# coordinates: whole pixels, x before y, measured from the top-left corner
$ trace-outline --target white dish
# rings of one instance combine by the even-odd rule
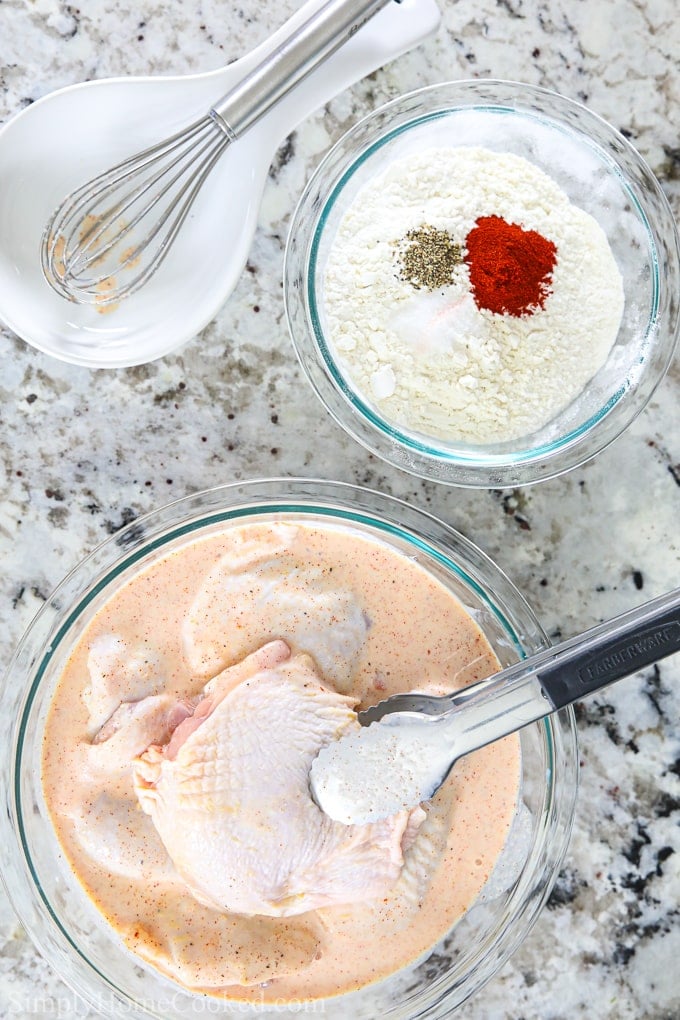
[[[183,229],[182,243],[171,252],[153,282],[119,305],[107,309],[75,304],[53,292],[41,273],[40,242],[45,225],[64,196],[95,174],[180,129],[201,115],[282,40],[286,30],[280,29],[258,48],[228,67],[204,74],[176,77],[118,78],[72,86],[48,95],[16,116],[0,132],[0,318],[26,342],[62,360],[90,367],[122,367],[153,361],[187,342],[211,320],[234,287],[246,262],[268,168],[276,148],[300,121],[346,87],[423,40],[440,22],[435,0],[402,0],[388,5],[227,150],[203,188]],[[310,0],[287,24],[301,23],[323,0]]]

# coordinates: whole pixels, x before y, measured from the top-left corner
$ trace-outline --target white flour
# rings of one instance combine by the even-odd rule
[[[605,235],[595,219],[574,205],[550,177],[521,157],[474,147],[430,149],[399,159],[360,190],[341,222],[325,268],[323,306],[327,339],[340,368],[357,392],[389,421],[426,435],[453,442],[488,443],[515,439],[537,431],[574,400],[606,360],[618,332],[624,304],[622,280]],[[451,284],[437,291],[417,290],[399,276],[394,244],[424,225],[447,231],[461,248],[478,217],[495,216],[541,234],[558,248],[549,296],[534,314],[516,317],[478,309],[472,296],[466,263],[456,266]]]

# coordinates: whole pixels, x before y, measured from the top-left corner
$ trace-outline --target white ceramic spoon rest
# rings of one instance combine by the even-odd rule
[[[289,30],[322,6],[324,0],[309,0],[286,24],[248,55],[220,70],[192,76],[107,79],[69,87],[44,97],[9,121],[0,133],[0,319],[27,342],[63,360],[92,367],[120,367],[147,362],[168,353],[190,339],[212,319],[237,282],[249,253],[267,173],[278,144],[308,115],[357,80],[415,46],[436,29],[440,15],[435,0],[393,0],[271,110],[227,151],[204,187],[185,225],[181,249],[171,252],[155,280],[119,306],[105,311],[75,304],[53,292],[41,274],[40,241],[46,223],[64,196],[84,181],[131,154],[180,129],[203,113],[281,42]]]

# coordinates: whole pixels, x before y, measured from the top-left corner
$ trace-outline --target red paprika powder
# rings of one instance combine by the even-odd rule
[[[466,239],[464,257],[468,266],[473,296],[478,308],[518,317],[530,314],[543,307],[550,290],[552,274],[556,261],[556,245],[537,232],[525,229],[496,215],[479,217]]]

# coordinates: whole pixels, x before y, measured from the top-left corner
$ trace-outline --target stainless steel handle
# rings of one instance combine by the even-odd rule
[[[457,756],[496,740],[571,703],[680,650],[680,589],[676,589],[618,617],[509,667],[492,677],[439,700],[447,710],[434,724],[449,728]]]
[[[505,736],[549,714],[554,709],[546,697],[534,670],[528,670],[523,662],[524,670],[518,670],[518,675],[508,677],[507,669],[493,677],[470,686],[470,688],[448,697],[449,711],[434,721],[434,725],[447,731],[447,736],[457,758]]]
[[[327,57],[336,50],[382,8],[398,0],[329,0],[321,8],[295,29],[259,64],[212,107],[210,114],[230,138],[238,138]]]

